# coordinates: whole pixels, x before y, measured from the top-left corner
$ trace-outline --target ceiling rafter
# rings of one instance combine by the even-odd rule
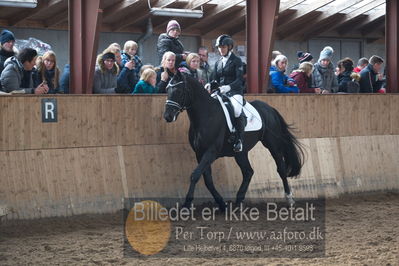
[[[55,6],[63,3],[63,0],[41,0],[43,1],[38,1],[38,4],[36,8],[25,10],[12,17],[9,21],[9,26],[14,26],[22,22],[31,18],[40,12],[48,8],[54,8]]]
[[[339,34],[344,35],[354,30],[365,27],[366,26],[385,16],[386,12],[386,10],[384,9],[382,9],[380,10],[368,15],[364,20],[358,23],[350,25],[352,26],[350,27],[347,26],[349,25],[343,26],[337,30]]]

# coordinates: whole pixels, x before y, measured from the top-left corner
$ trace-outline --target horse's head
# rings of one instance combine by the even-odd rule
[[[178,71],[170,81],[166,88],[168,96],[166,101],[164,114],[164,118],[167,122],[171,122],[175,121],[180,113],[185,110],[189,108],[190,100],[190,94],[188,88],[186,88],[186,81],[184,75]]]

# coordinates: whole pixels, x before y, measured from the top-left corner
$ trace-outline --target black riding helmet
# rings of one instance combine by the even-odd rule
[[[216,47],[217,47],[225,45],[229,47],[229,51],[230,50],[233,48],[234,44],[233,40],[230,36],[226,34],[221,34],[216,40]]]

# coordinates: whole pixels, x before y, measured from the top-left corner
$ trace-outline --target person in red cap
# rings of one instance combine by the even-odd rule
[[[159,58],[159,62],[161,62],[165,52],[169,51],[173,52],[176,56],[175,67],[178,67],[182,61],[186,60],[186,54],[184,53],[184,49],[183,45],[178,38],[181,33],[181,28],[179,24],[176,20],[170,20],[167,25],[166,33],[161,34],[158,39],[157,48]]]

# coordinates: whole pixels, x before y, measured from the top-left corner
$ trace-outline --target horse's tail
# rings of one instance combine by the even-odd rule
[[[291,131],[295,129],[292,125],[288,125],[284,119],[276,109],[261,101],[254,101],[252,103],[259,112],[262,117],[264,124],[264,130],[262,138],[262,142],[268,149],[273,148],[281,153],[285,164],[287,177],[294,177],[299,175],[304,162],[304,153],[300,143]]]

